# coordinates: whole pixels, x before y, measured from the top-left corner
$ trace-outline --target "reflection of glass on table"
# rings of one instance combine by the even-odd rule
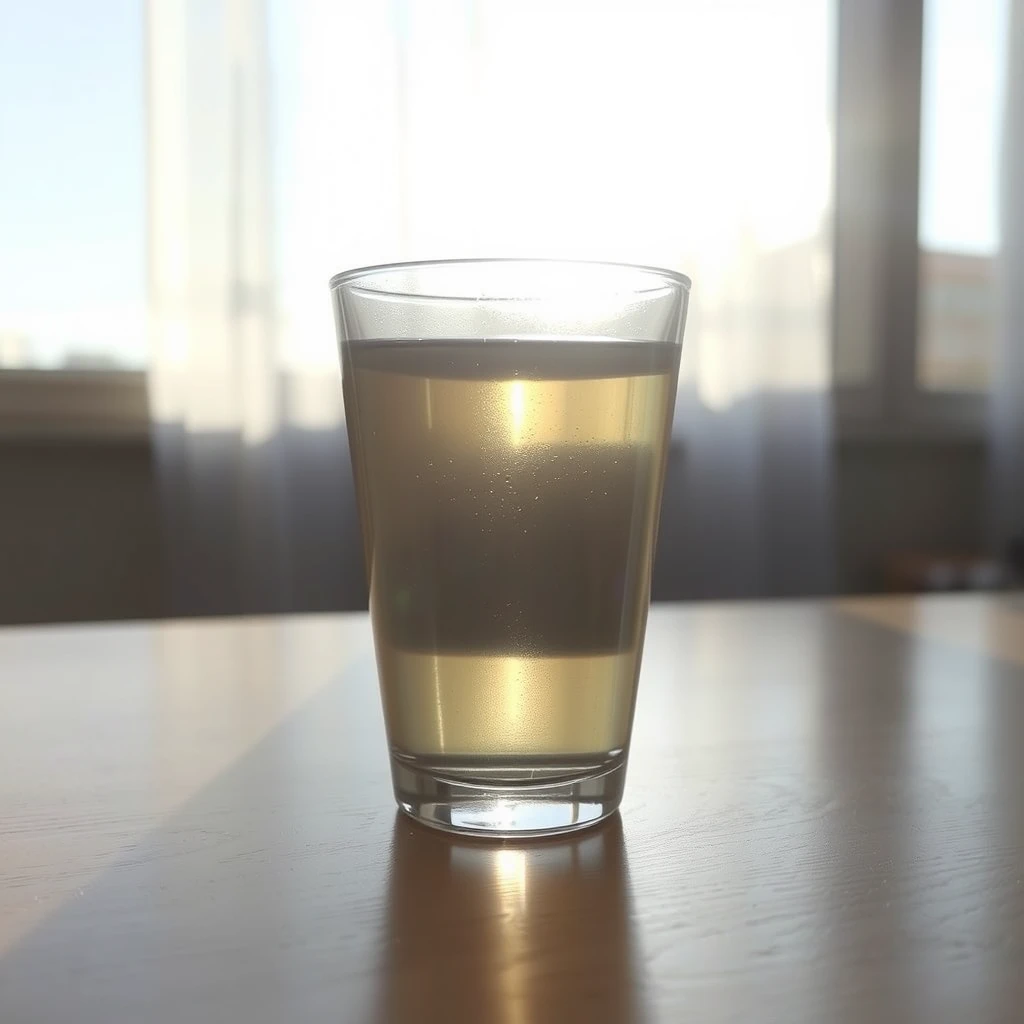
[[[397,816],[393,839],[387,918],[376,1020],[558,1021],[583,1020],[641,1021],[639,964],[631,924],[628,868],[619,815],[590,831],[561,838],[492,846],[437,834]]]

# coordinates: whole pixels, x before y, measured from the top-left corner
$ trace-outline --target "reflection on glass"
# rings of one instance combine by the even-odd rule
[[[638,995],[637,957],[631,930],[628,871],[620,817],[616,814],[604,825],[573,838],[497,844],[457,838],[417,826],[401,815],[396,816],[390,869],[387,926],[376,1020],[383,1021],[422,1020],[485,1021],[492,1024],[583,1019],[638,1021],[644,1018]]]

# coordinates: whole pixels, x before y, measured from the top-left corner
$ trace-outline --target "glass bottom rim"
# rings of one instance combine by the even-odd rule
[[[455,834],[499,838],[533,838],[564,834],[595,825],[615,812],[621,803],[627,759],[623,751],[611,760],[595,765],[591,771],[546,780],[515,783],[505,779],[495,779],[493,786],[486,783],[487,766],[480,766],[471,771],[472,782],[453,778],[450,772],[412,763],[408,757],[392,757],[392,766],[396,803],[405,814],[428,827]]]

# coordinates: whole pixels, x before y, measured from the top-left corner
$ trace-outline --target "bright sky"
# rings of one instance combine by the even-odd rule
[[[142,361],[145,288],[145,182],[142,0],[0,0],[0,363],[12,335],[27,333],[41,362],[56,361],[69,346],[110,346],[126,359]],[[926,24],[921,213],[921,242],[929,247],[991,253],[997,242],[994,187],[1007,0],[926,0]],[[308,147],[317,134],[298,122],[316,113],[310,102],[316,86],[302,80],[304,62],[295,60],[298,47],[317,47],[309,26],[325,7],[316,0],[293,4],[269,0],[272,54],[277,92],[272,96],[278,182],[286,194],[298,160],[315,160],[315,154],[292,152],[293,140]],[[306,242],[285,230],[299,198],[284,195],[277,205],[283,260],[307,272],[300,258]],[[684,106],[690,131],[712,132],[716,101],[732,102],[717,95],[689,95]],[[417,211],[420,232],[445,231],[442,205],[430,202]],[[509,38],[517,48],[514,18],[491,38]],[[453,70],[435,64],[440,97]],[[412,186],[413,203],[417,193],[444,185],[424,180]],[[492,20],[515,8],[485,3]],[[320,42],[345,53],[346,43],[333,36]],[[658,124],[645,124],[642,105],[636,114],[645,131],[659,131]],[[545,175],[558,170],[537,165],[522,172]],[[581,214],[580,231],[596,226]],[[750,19],[734,17],[732,24],[750,26]],[[601,102],[618,102],[613,90]],[[512,52],[507,72],[516,72]],[[414,153],[423,140],[409,142]],[[373,7],[365,1],[351,10]]]
[[[919,235],[923,247],[992,255],[998,242],[996,178],[1006,64],[1008,0],[925,0],[925,32],[923,58],[921,182]]]
[[[65,341],[101,342],[112,333],[123,344],[137,330],[145,283],[144,113],[142,83],[142,0],[0,0],[0,348],[5,332],[26,331],[41,343],[43,358]]]

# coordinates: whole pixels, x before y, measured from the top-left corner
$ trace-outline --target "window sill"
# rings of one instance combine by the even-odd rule
[[[86,371],[0,370],[0,443],[43,441],[109,443],[149,442],[149,408],[146,374],[139,371]]]
[[[961,445],[984,446],[987,438],[986,396],[979,394],[963,392],[929,393],[917,389],[907,390],[896,388],[884,390],[877,386],[853,387],[838,386],[833,392],[834,404],[834,432],[839,443],[866,444],[884,443],[914,445]]]
[[[150,423],[146,373],[139,371],[74,371],[0,370],[0,442],[26,442],[149,443]],[[840,401],[835,423],[835,440],[839,446],[903,445],[984,447],[985,440],[984,420],[979,416],[934,416],[900,419],[844,412]],[[679,455],[673,442],[673,455]]]

